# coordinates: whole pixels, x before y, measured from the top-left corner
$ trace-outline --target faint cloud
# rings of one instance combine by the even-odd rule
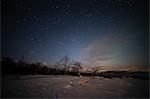
[[[94,65],[102,64],[106,65],[110,63],[111,63],[111,61],[115,55],[117,55],[119,52],[118,48],[119,49],[124,45],[122,45],[125,41],[125,40],[123,37],[122,39],[120,35],[118,35],[106,34],[104,37],[98,40],[96,40],[92,42],[87,46],[84,48],[84,52],[86,56],[86,60],[85,58],[86,63],[91,64],[96,64]]]

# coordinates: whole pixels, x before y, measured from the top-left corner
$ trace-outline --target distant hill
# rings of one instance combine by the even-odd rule
[[[98,66],[101,68],[97,71],[100,72],[113,71],[122,71],[135,72],[150,72],[150,67],[146,66],[148,67],[144,66]],[[89,67],[83,66],[83,70],[82,68],[81,72],[92,72],[94,67],[90,66],[92,67]]]

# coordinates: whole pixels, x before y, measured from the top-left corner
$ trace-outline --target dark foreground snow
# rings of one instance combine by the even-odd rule
[[[139,98],[139,97],[144,98],[149,97],[149,80],[145,80],[129,78],[114,78],[110,79],[106,78],[96,77],[93,79],[89,78],[91,77],[87,77],[63,76],[55,76],[57,77],[50,75],[38,75],[34,76],[23,76],[19,79],[17,80],[13,79],[10,77],[5,77],[0,80],[2,80],[1,87],[2,87],[1,94],[3,98],[10,98],[8,97],[15,98],[80,98],[103,98],[101,97],[109,98],[107,97],[116,98],[121,98],[119,97],[128,98],[130,97]],[[86,81],[86,83],[84,84],[78,84],[82,81]]]

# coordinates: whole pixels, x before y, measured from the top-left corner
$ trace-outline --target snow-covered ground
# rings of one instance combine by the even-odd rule
[[[123,79],[117,78],[112,78],[112,79],[97,77],[93,78],[87,77],[67,76],[56,76],[56,77],[52,75],[39,75],[33,76],[29,75],[31,76],[21,76],[21,78],[17,80],[13,79],[10,78],[12,77],[5,77],[1,79],[2,81],[1,85],[2,89],[1,92],[2,97],[10,98],[8,97],[17,98],[80,98],[100,98],[104,97],[106,98],[110,97],[112,98],[116,98],[125,97],[123,98],[132,97],[136,97],[134,98],[143,97],[148,97],[149,95],[149,85],[148,87],[149,80],[145,80],[129,78],[121,78]]]

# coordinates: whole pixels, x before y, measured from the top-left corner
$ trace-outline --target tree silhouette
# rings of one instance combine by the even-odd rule
[[[93,72],[92,74],[94,79],[95,77],[100,69],[101,69],[101,66],[99,66],[92,68]]]
[[[76,74],[79,76],[81,76],[80,73],[80,69],[82,69],[81,63],[77,61],[74,61],[74,62],[73,66],[74,64],[73,70],[78,73]]]
[[[62,57],[60,61],[60,65],[64,66],[63,67],[64,74],[65,74],[66,76],[69,71],[70,67],[72,64],[72,62],[69,56],[65,55],[67,56]]]

